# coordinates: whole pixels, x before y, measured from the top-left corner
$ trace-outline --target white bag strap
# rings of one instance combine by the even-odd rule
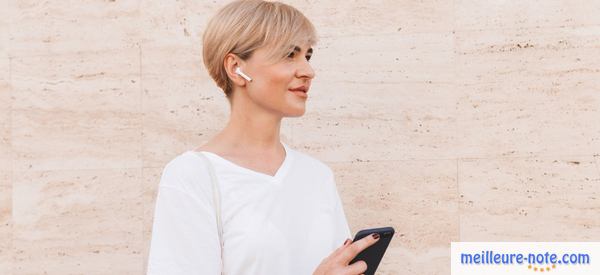
[[[212,184],[213,197],[214,199],[216,212],[216,216],[219,238],[221,249],[221,274],[224,274],[223,253],[224,245],[222,224],[221,217],[221,199],[219,185],[215,173],[214,168],[209,160],[203,153],[199,152],[197,153],[204,159],[207,164]]]

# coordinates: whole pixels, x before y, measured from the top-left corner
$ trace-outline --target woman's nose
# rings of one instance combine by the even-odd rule
[[[303,77],[311,79],[315,77],[315,73],[312,67],[308,61],[307,60],[303,62],[298,70],[298,77],[301,78]]]

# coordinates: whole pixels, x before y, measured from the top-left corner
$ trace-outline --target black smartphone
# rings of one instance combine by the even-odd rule
[[[373,233],[379,233],[380,239],[375,243],[359,253],[350,263],[351,264],[360,260],[365,261],[367,265],[367,269],[364,273],[364,275],[374,275],[376,270],[379,265],[382,258],[395,232],[393,227],[383,227],[381,228],[375,228],[362,230],[357,233],[353,241],[353,243]]]

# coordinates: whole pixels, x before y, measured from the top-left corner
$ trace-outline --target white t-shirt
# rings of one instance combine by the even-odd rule
[[[220,188],[224,246],[224,272],[229,275],[258,274],[263,275],[282,274],[311,275],[322,260],[343,244],[346,238],[352,238],[335,182],[332,170],[324,163],[292,148],[282,142],[286,152],[286,158],[274,176],[258,172],[238,165],[210,152],[185,151],[169,162],[163,170],[157,194],[148,262],[148,274],[157,275],[193,274],[214,275],[221,274],[220,248],[210,175],[199,153],[208,157],[214,167]]]

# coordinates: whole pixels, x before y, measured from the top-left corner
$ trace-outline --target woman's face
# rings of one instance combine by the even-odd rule
[[[246,84],[247,99],[266,110],[276,113],[284,117],[295,117],[303,115],[305,111],[305,104],[308,98],[311,81],[314,78],[315,74],[309,62],[313,49],[308,45],[294,46],[295,50],[291,54],[274,64],[270,64],[267,58],[269,48],[262,48],[255,51],[247,61],[241,66],[241,70],[253,80],[250,82],[243,80]],[[306,88],[306,93],[289,91],[293,89],[301,87]]]

